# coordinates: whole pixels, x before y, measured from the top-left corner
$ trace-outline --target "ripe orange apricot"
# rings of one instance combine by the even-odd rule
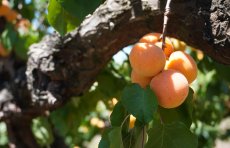
[[[164,69],[165,64],[166,60],[165,56],[162,50],[158,47],[153,44],[147,43],[139,43],[135,44],[130,53],[129,58],[131,66],[136,73],[142,76],[149,77],[151,77],[157,74]]]
[[[7,21],[11,22],[15,20],[17,18],[18,14],[17,12],[9,8],[9,6],[3,5],[1,5],[0,8],[0,16],[6,16],[4,17],[8,20]]]
[[[187,96],[189,91],[189,85],[187,80],[184,75],[179,72],[178,71],[169,69],[171,70],[165,70],[160,73],[154,77],[153,78],[151,81],[150,86],[154,93],[156,94],[158,102],[161,107],[168,108],[173,108],[177,107],[183,103]]]
[[[160,39],[161,34],[159,33],[151,33],[144,35],[139,41],[139,42],[146,43],[150,43],[154,44],[162,49],[162,41]],[[174,50],[173,44],[171,42],[169,38],[166,38],[165,45],[167,46],[164,48],[164,52],[167,58],[170,56],[170,55]]]
[[[168,61],[166,69],[173,69],[178,71],[182,73],[187,79],[189,83],[189,84],[193,82],[196,79],[197,75],[197,67],[196,63],[192,57],[188,54],[182,51],[176,51],[171,54]]]
[[[172,44],[173,43],[170,43],[166,41],[165,44],[164,52],[167,58],[174,52],[174,48]],[[155,45],[161,48],[162,48],[162,42],[160,41],[161,42],[156,42]]]
[[[159,41],[160,35],[162,34],[158,33],[151,33],[144,35],[139,41],[139,42],[144,43],[153,43],[153,44]]]
[[[139,75],[133,70],[132,69],[131,76],[131,82],[133,83],[137,83],[138,84],[143,88],[145,88],[148,84],[149,86],[150,80],[151,82],[152,77],[147,77]]]
[[[11,22],[17,19],[18,13],[16,11],[12,10],[10,10],[9,13],[8,12],[5,16],[7,20],[7,21]]]

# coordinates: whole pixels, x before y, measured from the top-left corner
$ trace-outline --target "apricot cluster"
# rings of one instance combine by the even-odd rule
[[[166,38],[165,47],[162,51],[162,42],[160,38],[160,33],[151,33],[142,37],[139,42],[134,45],[130,53],[129,58],[132,69],[131,78],[132,83],[137,83],[144,89],[148,84],[156,95],[158,100],[159,105],[165,108],[173,108],[177,107],[183,103],[187,96],[189,91],[189,84],[195,80],[197,76],[197,67],[196,63],[192,57],[188,54],[181,50],[174,51],[174,47],[172,43],[169,38]]]

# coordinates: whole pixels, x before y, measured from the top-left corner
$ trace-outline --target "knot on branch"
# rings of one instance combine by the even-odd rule
[[[30,48],[28,54],[29,54],[29,58],[27,64],[27,68],[26,72],[27,78],[27,85],[29,90],[31,91],[32,101],[35,104],[43,105],[46,104],[54,104],[58,101],[57,100],[61,98],[56,92],[59,92],[61,83],[57,80],[60,80],[60,76],[59,72],[56,71],[56,62],[53,54],[60,51],[58,47],[60,46],[61,41],[60,37],[56,34],[44,37],[42,41],[41,42],[37,44],[33,44]]]

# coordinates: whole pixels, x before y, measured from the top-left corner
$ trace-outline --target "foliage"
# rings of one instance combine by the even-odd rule
[[[166,124],[159,124],[154,125],[152,129],[150,129],[149,134],[149,140],[146,146],[146,148],[150,148],[154,147],[161,148],[182,148],[186,147],[191,148],[196,148],[198,143],[197,144],[197,139],[195,135],[190,132],[190,131],[183,123],[179,122],[172,122],[174,123]]]
[[[91,13],[98,7],[101,2],[100,0],[93,0],[89,1],[83,0],[51,0],[49,1],[48,12],[48,20],[51,26],[52,25],[62,36],[76,28],[87,14]]]
[[[32,129],[36,138],[40,145],[45,146],[49,146],[53,141],[53,136],[51,124],[49,123],[48,119],[43,117],[38,117],[40,118],[37,118],[33,120]]]
[[[47,17],[49,22],[62,36],[66,33],[72,30],[76,27],[79,22],[77,18],[70,14],[63,8],[62,7],[56,0],[50,0],[48,8],[48,11],[49,13]]]
[[[7,128],[6,130],[6,124],[2,122],[0,122],[0,146],[3,147],[8,143],[7,132],[6,134],[7,130],[6,132]]]
[[[124,106],[130,114],[134,115],[138,120],[139,121],[143,123],[147,123],[151,121],[153,119],[153,115],[156,111],[157,109],[157,105],[156,96],[155,96],[149,86],[147,89],[143,89],[137,84],[132,84],[131,86],[127,86],[124,90],[121,97],[121,101]]]
[[[113,145],[124,147],[129,147],[132,142],[127,146],[125,141],[133,141],[134,145],[138,145],[142,147],[146,144],[147,148],[155,147],[159,148],[164,147],[164,148],[171,147],[188,147],[188,143],[191,148],[197,148],[197,139],[195,135],[191,133],[190,128],[192,115],[192,106],[193,92],[190,88],[190,92],[185,102],[180,106],[176,108],[172,109],[167,109],[159,108],[157,113],[157,100],[155,94],[151,91],[149,87],[145,89],[136,84],[133,84],[124,88],[121,98],[121,102],[117,103],[110,117],[112,127],[111,131],[107,132],[108,135],[116,133],[114,139],[108,139],[106,135],[105,138],[101,140],[102,144],[98,144],[103,145],[104,141],[107,141],[107,146],[113,147]],[[143,135],[141,139],[138,137],[133,136],[133,130],[123,126],[130,114],[133,114],[136,118],[136,123],[134,128],[141,128],[140,131],[145,134],[142,135],[148,134],[148,141]],[[127,138],[119,139],[115,139],[119,137],[125,137],[128,135],[132,135]],[[171,115],[168,120],[168,114]],[[152,126],[148,127],[150,123]],[[102,145],[100,148],[104,148]],[[183,136],[183,140],[181,140]]]

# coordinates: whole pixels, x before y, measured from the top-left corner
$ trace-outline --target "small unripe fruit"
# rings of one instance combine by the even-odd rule
[[[165,64],[166,60],[165,56],[161,48],[158,47],[153,44],[147,43],[139,43],[135,44],[130,53],[129,58],[131,66],[136,73],[142,76],[149,77],[151,77],[157,74],[164,69]]]
[[[159,105],[164,108],[174,108],[179,106],[183,103],[187,96],[189,91],[189,85],[187,80],[184,75],[179,72],[169,69],[171,70],[165,70],[160,73],[154,77],[153,78],[151,81],[150,86],[154,93],[156,94]]]
[[[188,54],[184,52],[180,51],[176,51],[171,54],[168,61],[166,69],[173,69],[178,71],[182,73],[187,79],[189,83],[189,84],[193,82],[196,79],[197,75],[197,71],[198,71],[196,63],[192,57]]]
[[[151,82],[152,77],[146,77],[139,75],[133,70],[132,69],[131,76],[131,82],[133,83],[137,83],[138,84],[143,88],[145,88],[148,84],[149,86],[150,80]]]

